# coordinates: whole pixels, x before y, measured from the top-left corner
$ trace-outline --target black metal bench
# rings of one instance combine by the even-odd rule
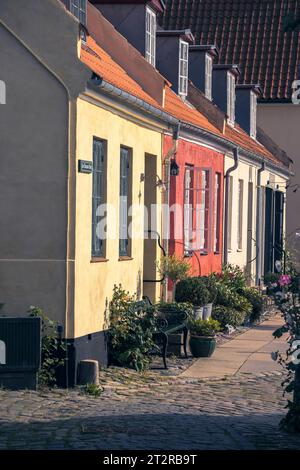
[[[169,306],[167,305],[157,306],[156,321],[156,326],[157,330],[154,334],[154,338],[155,342],[160,344],[162,348],[162,356],[165,370],[168,368],[166,359],[168,351],[168,346],[175,343],[169,342],[169,335],[176,333],[183,333],[183,342],[179,344],[184,348],[185,357],[187,357],[187,340],[188,336],[187,317],[187,313],[177,307]],[[146,306],[153,306],[149,299],[145,297],[143,300]]]

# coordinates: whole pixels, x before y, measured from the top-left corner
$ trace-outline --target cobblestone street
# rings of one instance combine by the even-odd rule
[[[0,391],[1,412],[0,423],[0,449],[7,449],[139,449],[174,450],[193,449],[300,449],[300,437],[282,433],[277,426],[285,412],[284,407],[286,402],[283,398],[280,385],[282,378],[279,371],[257,376],[246,374],[240,374],[230,378],[205,381],[176,377],[171,378],[150,374],[140,377],[130,373],[128,377],[121,371],[116,371],[111,376],[104,372],[103,393],[99,399],[85,395],[77,390],[68,392],[59,390],[48,392],[16,392]]]

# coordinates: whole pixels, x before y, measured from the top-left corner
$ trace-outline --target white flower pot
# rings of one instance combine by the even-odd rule
[[[195,320],[198,320],[203,318],[203,307],[199,306],[194,306],[193,308],[194,312],[194,316]]]
[[[207,320],[211,317],[212,313],[212,309],[213,305],[214,304],[210,303],[204,306],[203,307],[203,317],[202,315],[203,320]]]

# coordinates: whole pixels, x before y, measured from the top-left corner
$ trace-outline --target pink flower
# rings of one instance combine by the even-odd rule
[[[281,275],[279,279],[278,283],[281,287],[288,286],[290,283],[291,285],[291,276],[287,275]]]

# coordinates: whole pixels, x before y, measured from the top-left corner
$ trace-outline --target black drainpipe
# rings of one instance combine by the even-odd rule
[[[223,260],[224,264],[228,264],[228,236],[229,202],[229,190],[230,174],[238,168],[239,160],[239,148],[237,147],[233,149],[234,161],[234,165],[227,170],[225,176],[225,196],[224,219],[224,253]]]

